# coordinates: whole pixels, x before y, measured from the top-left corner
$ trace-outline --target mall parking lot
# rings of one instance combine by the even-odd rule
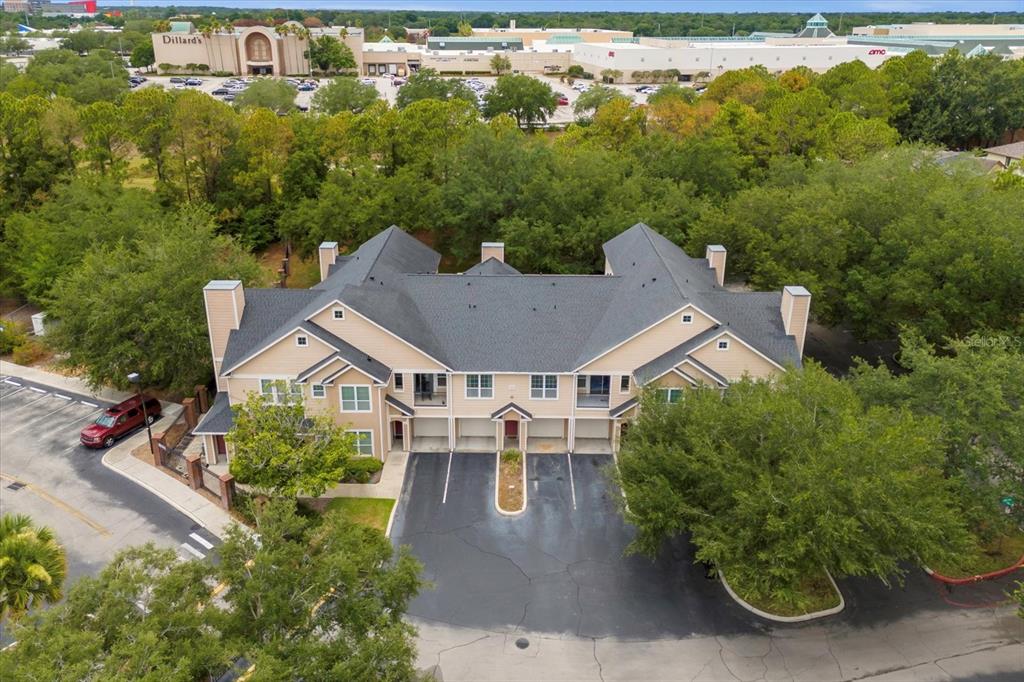
[[[176,550],[182,558],[199,558],[208,555],[220,541],[150,492],[102,465],[103,450],[87,449],[79,443],[79,432],[109,404],[93,399],[7,376],[0,378],[0,505],[5,513],[29,514],[34,522],[51,527],[67,552],[69,584],[81,576],[97,574],[119,549],[149,542]]]

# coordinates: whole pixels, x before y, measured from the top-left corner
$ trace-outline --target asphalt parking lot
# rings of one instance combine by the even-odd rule
[[[29,514],[34,522],[51,527],[66,550],[68,565],[68,586],[79,577],[98,573],[119,549],[149,542],[175,549],[183,559],[201,558],[211,554],[220,540],[153,494],[104,466],[101,459],[105,451],[86,448],[79,443],[79,431],[109,405],[93,398],[57,390],[16,377],[0,376],[0,505],[5,513]]]
[[[745,635],[777,629],[781,626],[758,618],[731,600],[717,580],[707,578],[684,538],[670,544],[657,560],[623,553],[636,531],[621,518],[619,491],[610,488],[602,469],[613,464],[610,456],[529,455],[527,459],[528,507],[520,517],[505,517],[494,509],[495,464],[493,455],[454,454],[450,462],[447,454],[412,454],[391,533],[395,545],[408,545],[425,566],[424,577],[435,586],[422,592],[410,606],[409,614],[429,621],[496,632],[537,632],[551,635],[636,640],[707,635]],[[918,612],[984,607],[1001,600],[1012,579],[948,590],[913,568],[902,585],[887,589],[879,580],[851,578],[839,582],[848,606],[840,615],[805,625],[786,625],[782,628],[817,627],[820,623],[869,628]]]

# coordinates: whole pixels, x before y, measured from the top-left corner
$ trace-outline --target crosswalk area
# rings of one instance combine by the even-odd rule
[[[188,535],[178,548],[178,555],[181,560],[201,560],[209,558],[213,561],[217,561],[216,548],[222,543],[219,539],[200,525],[194,524]]]

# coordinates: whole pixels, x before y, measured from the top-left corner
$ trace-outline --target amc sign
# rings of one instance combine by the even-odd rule
[[[886,50],[881,48],[875,48],[877,49],[872,49],[868,51],[868,55],[884,55],[886,54]]]

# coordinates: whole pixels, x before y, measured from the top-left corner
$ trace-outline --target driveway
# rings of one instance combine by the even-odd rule
[[[0,502],[5,513],[29,514],[35,522],[53,528],[67,555],[69,585],[81,576],[97,574],[116,552],[126,547],[150,542],[174,549],[184,558],[199,558],[207,555],[220,541],[192,520],[146,490],[104,466],[101,461],[104,450],[87,449],[78,442],[79,431],[109,403],[12,377],[0,377]]]
[[[886,587],[877,580],[849,579],[840,582],[848,606],[840,615],[806,624],[782,625],[760,619],[735,604],[716,580],[706,580],[686,541],[671,543],[657,560],[622,554],[636,532],[621,519],[619,493],[608,486],[602,468],[613,465],[610,456],[529,455],[527,459],[528,507],[520,517],[505,517],[494,509],[494,455],[458,454],[442,454],[412,454],[392,530],[393,543],[408,545],[425,566],[425,578],[434,584],[413,600],[408,613],[419,629],[420,666],[440,664],[445,680],[518,679],[852,679],[890,672],[888,679],[970,679],[977,670],[990,674],[987,680],[1011,680],[1024,670],[1024,625],[1009,607],[996,605],[1012,580],[945,590],[918,570],[910,570],[903,586]]]

